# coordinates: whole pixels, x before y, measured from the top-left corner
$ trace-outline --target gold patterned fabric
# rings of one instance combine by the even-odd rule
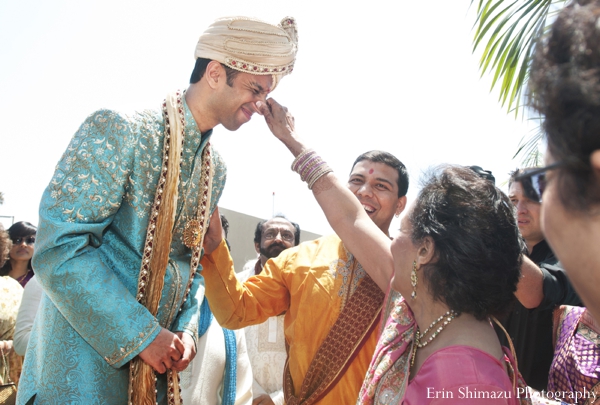
[[[298,36],[295,18],[289,17],[282,19],[279,25],[273,25],[253,18],[243,17],[228,17],[216,20],[201,36],[198,42],[195,53],[195,58],[204,58],[217,61],[233,69],[243,72],[258,75],[273,75],[273,90],[281,78],[293,71],[294,64],[297,51]]]
[[[311,363],[303,382],[300,392],[296,393],[293,390],[293,384],[289,368],[285,368],[285,393],[286,403],[290,405],[311,405],[317,403],[335,384],[351,361],[354,353],[358,352],[368,336],[373,330],[380,315],[384,296],[383,292],[371,278],[366,276],[356,290],[348,299],[338,318],[323,341]]]
[[[177,91],[168,95],[163,105],[163,115],[165,122],[165,133],[163,149],[163,163],[147,232],[138,285],[137,300],[145,306],[152,315],[156,315],[160,300],[163,294],[165,273],[168,265],[178,198],[178,185],[180,177],[180,164],[184,140],[185,116],[183,102],[184,92]],[[183,244],[192,250],[189,279],[186,283],[184,302],[188,297],[201,254],[201,245],[208,222],[208,212],[211,196],[210,191],[214,172],[211,159],[210,147],[208,143],[202,152],[199,200],[193,220],[188,220],[184,228]],[[130,367],[130,379],[129,402],[138,405],[154,405],[156,401],[156,376],[151,366],[137,357],[132,360]],[[167,397],[169,405],[181,405],[178,373],[168,369],[167,374],[168,384]],[[185,237],[190,228],[190,223],[194,223],[195,236],[193,243]]]

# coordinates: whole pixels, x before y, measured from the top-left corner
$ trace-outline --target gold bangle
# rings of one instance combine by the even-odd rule
[[[325,164],[313,177],[311,181],[308,184],[308,188],[312,190],[312,188],[314,185],[320,178],[333,171],[329,166]]]
[[[315,158],[308,163],[306,167],[303,167],[300,173],[302,181],[308,181],[308,180],[311,176],[313,171],[320,165],[325,162],[319,157],[317,155]]]
[[[312,153],[316,154],[315,150],[310,149],[306,149],[296,157],[292,163],[291,168],[294,172],[300,173],[300,171],[297,166],[304,162],[306,156]]]

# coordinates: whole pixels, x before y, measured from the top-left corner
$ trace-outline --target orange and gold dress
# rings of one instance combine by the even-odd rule
[[[231,258],[224,241],[212,254],[203,257],[202,264],[207,296],[212,310],[219,323],[225,328],[236,329],[263,322],[270,317],[285,313],[284,326],[286,342],[288,346],[288,364],[295,394],[299,393],[308,370],[316,354],[348,300],[363,282],[373,283],[362,267],[346,249],[337,235],[329,235],[284,251],[277,257],[268,261],[260,275],[250,277],[244,284],[236,279]],[[322,404],[338,404],[355,403],[366,372],[370,363],[377,341],[373,326],[377,318],[376,314],[364,329],[362,340],[364,344],[355,350],[358,345],[341,341],[334,350],[342,350],[349,363],[343,374],[336,376],[337,382],[317,403]],[[383,303],[383,292],[377,290],[380,295]],[[356,321],[359,321],[360,314],[356,314]]]

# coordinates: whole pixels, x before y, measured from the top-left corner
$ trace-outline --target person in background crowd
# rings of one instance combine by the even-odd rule
[[[254,379],[253,386],[253,405],[284,405],[283,382],[284,367],[287,356],[285,345],[284,324],[284,313],[275,317],[271,317],[266,321],[260,324],[248,326],[244,329]],[[240,282],[245,282],[251,277],[261,273],[267,261],[272,258],[276,258],[280,253],[300,243],[300,229],[299,225],[288,220],[282,214],[267,220],[263,220],[257,223],[254,238],[255,250],[259,256],[253,264],[246,263],[247,270],[242,271],[236,275]]]
[[[244,266],[244,273],[241,272],[237,274],[239,278],[245,277],[245,279],[253,275],[257,275],[261,273],[264,266],[269,259],[277,257],[281,252],[300,243],[300,228],[298,224],[290,221],[283,215],[277,215],[268,220],[263,220],[258,222],[254,234],[254,246],[258,256],[257,259],[248,261]]]
[[[509,314],[502,322],[514,345],[520,371],[527,384],[539,391],[547,389],[548,374],[554,353],[552,330],[553,310],[560,305],[581,305],[581,301],[574,290],[558,260],[545,240],[542,232],[540,218],[540,202],[529,198],[525,190],[531,185],[526,181],[515,180],[517,176],[530,169],[518,169],[510,173],[508,197],[516,208],[518,226],[527,248],[522,269],[523,276],[517,287],[516,295],[519,300]],[[496,327],[499,338],[503,345],[508,346],[508,340],[503,331]]]
[[[32,265],[32,258],[34,251],[34,246],[36,238],[37,228],[29,222],[22,221],[13,224],[8,230],[9,235],[12,241],[12,247],[10,251],[9,259],[0,270],[0,275],[7,275],[17,280],[23,288],[33,276],[34,272]]]

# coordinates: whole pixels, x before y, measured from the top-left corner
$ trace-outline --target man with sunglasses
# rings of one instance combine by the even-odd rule
[[[552,320],[553,310],[560,305],[581,305],[581,301],[575,292],[558,260],[544,239],[540,220],[541,196],[544,184],[544,173],[534,168],[515,169],[510,175],[509,184],[509,197],[516,209],[518,226],[527,247],[523,261],[522,276],[515,294],[518,299],[512,311],[502,323],[510,335],[515,347],[520,371],[528,385],[538,390],[546,390],[548,380],[548,373],[554,352],[552,341]],[[508,346],[504,333],[497,330],[502,344]]]

